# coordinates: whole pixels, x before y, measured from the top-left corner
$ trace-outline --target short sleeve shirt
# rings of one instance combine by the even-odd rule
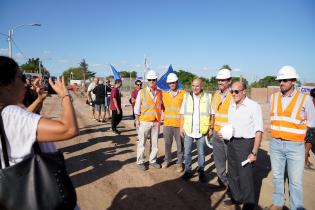
[[[120,92],[118,88],[112,88],[110,101],[110,109],[112,110],[116,110],[116,108],[114,104],[114,100],[112,99],[116,98],[117,102],[118,108],[121,109],[121,96]]]
[[[12,105],[5,107],[2,113],[4,128],[8,141],[8,153],[9,161],[10,165],[14,165],[30,155],[32,151],[32,146],[36,139],[36,134],[39,121],[41,117],[40,115],[29,112],[22,108],[18,106]],[[0,143],[0,153],[2,156],[2,148]],[[2,165],[4,168],[3,158],[1,158]]]

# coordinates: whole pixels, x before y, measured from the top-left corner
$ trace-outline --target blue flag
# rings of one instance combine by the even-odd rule
[[[166,81],[167,80],[167,76],[171,73],[174,73],[174,71],[172,67],[172,65],[170,65],[167,71],[162,75],[160,77],[157,82],[157,84],[158,88],[164,91],[170,90],[169,89],[169,87]],[[183,89],[182,85],[180,81],[178,81],[178,85],[179,89]]]
[[[111,69],[115,80],[120,79],[121,81],[120,73],[110,64]]]

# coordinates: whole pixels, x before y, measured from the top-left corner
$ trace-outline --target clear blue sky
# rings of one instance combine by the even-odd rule
[[[78,66],[81,59],[85,58],[91,71],[96,71],[98,76],[110,75],[110,70],[108,64],[112,63],[118,70],[135,70],[139,73],[143,71],[144,55],[148,57],[150,67],[160,73],[166,70],[168,65],[172,63],[175,70],[182,69],[206,77],[214,76],[219,68],[224,64],[229,64],[234,70],[234,76],[244,75],[250,82],[268,75],[275,75],[280,67],[284,65],[293,65],[301,76],[302,81],[315,82],[315,0],[219,0],[215,1],[207,0],[124,0],[59,0],[49,1],[29,0],[25,1],[13,0],[1,0],[0,9],[0,33],[7,34],[8,30],[20,24],[35,23],[41,23],[43,27],[20,27],[14,33],[14,41],[23,54],[14,46],[13,51],[15,59],[21,64],[25,62],[25,57],[40,57],[53,75],[58,75],[68,68]],[[5,36],[0,35],[0,54],[7,54],[8,45]]]

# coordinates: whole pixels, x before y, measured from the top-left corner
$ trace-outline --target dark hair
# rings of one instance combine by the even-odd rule
[[[4,56],[0,56],[0,86],[4,86],[8,85],[14,81],[16,74],[17,71],[19,67],[17,63],[11,58]]]
[[[122,80],[120,79],[116,79],[115,82],[115,84],[122,83]]]
[[[314,88],[310,91],[310,95],[314,98],[315,98],[315,88]]]
[[[142,81],[138,79],[138,80],[135,81],[135,85],[137,85],[138,82],[142,83]]]

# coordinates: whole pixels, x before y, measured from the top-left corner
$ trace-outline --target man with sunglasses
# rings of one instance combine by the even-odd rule
[[[166,81],[169,86],[169,91],[163,92],[164,117],[163,135],[165,142],[165,154],[164,163],[162,164],[162,168],[168,168],[172,159],[171,150],[172,148],[173,138],[175,139],[177,147],[177,172],[183,172],[183,140],[180,135],[180,129],[179,131],[180,123],[180,110],[185,92],[184,90],[178,90],[178,76],[174,73],[170,73],[167,77]]]
[[[193,176],[191,167],[192,163],[192,145],[195,140],[197,145],[198,159],[198,164],[199,182],[207,182],[206,177],[204,173],[205,161],[205,156],[204,152],[205,144],[205,135],[212,134],[212,130],[210,128],[211,112],[211,94],[203,92],[203,81],[199,78],[195,78],[192,83],[192,90],[190,93],[186,93],[184,97],[180,112],[181,116],[180,121],[180,133],[184,140],[185,173],[182,177],[183,181],[187,181]]]
[[[272,195],[273,205],[265,209],[278,210],[282,209],[285,201],[284,192],[285,169],[287,168],[290,196],[290,209],[294,210],[299,209],[303,209],[303,186],[304,164],[305,147],[304,142],[308,128],[315,126],[315,111],[314,106],[310,97],[296,89],[295,86],[299,77],[295,69],[291,66],[283,66],[279,71],[276,80],[279,81],[280,87],[280,91],[271,95],[271,110],[270,114],[271,120],[271,128],[270,153],[274,187],[274,191]]]
[[[256,162],[258,149],[259,149],[263,131],[263,124],[262,111],[260,105],[247,97],[246,94],[246,84],[243,82],[236,82],[232,85],[231,92],[233,99],[228,111],[228,123],[233,127],[233,136],[227,143],[227,151],[228,173],[227,172],[228,183],[231,193],[231,199],[223,201],[225,205],[237,205],[243,203],[243,209],[255,209],[256,203],[255,198],[253,167],[252,163]],[[222,133],[218,130],[218,134],[222,139]],[[241,162],[248,160],[247,165]]]
[[[210,129],[214,130],[212,138],[213,152],[214,161],[218,178],[219,187],[227,187],[228,183],[226,174],[227,150],[227,146],[225,142],[219,137],[217,132],[221,129],[221,127],[227,124],[228,120],[228,110],[232,100],[232,95],[230,92],[230,87],[232,82],[231,77],[231,71],[227,69],[222,69],[218,71],[216,78],[218,86],[218,91],[216,91],[213,97],[212,102],[213,117],[214,121],[210,128]]]
[[[133,91],[132,90],[131,95],[130,102],[132,106],[132,109],[135,109],[134,108],[136,100],[138,93],[142,88],[142,84],[141,80],[137,79],[135,82],[135,87]],[[135,120],[135,117],[134,110],[133,111],[133,117]],[[136,120],[134,124],[135,126],[136,128]]]
[[[151,151],[149,159],[149,165],[157,169],[161,168],[160,164],[157,163],[158,143],[158,137],[161,117],[162,105],[162,92],[157,89],[157,75],[155,71],[151,70],[146,73],[147,87],[140,90],[137,96],[134,108],[134,112],[136,117],[136,126],[138,129],[138,136],[139,140],[137,143],[137,164],[139,169],[144,171],[148,169],[147,168],[144,163],[144,157],[145,143],[149,135],[151,136]]]

